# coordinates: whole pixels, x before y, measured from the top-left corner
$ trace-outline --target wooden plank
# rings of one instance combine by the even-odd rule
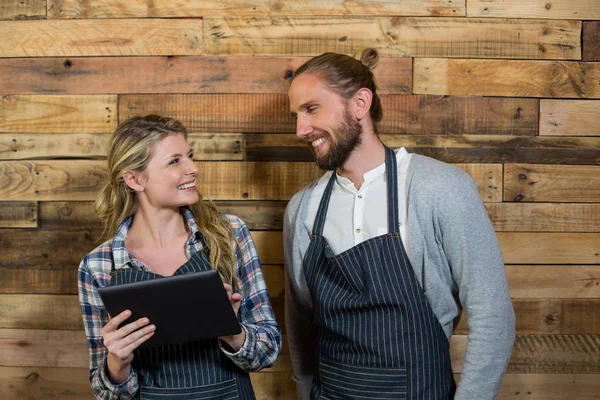
[[[600,61],[600,22],[594,21],[583,21],[582,48],[582,54],[583,52],[582,61]]]
[[[0,93],[25,94],[61,94],[194,93],[279,93],[286,94],[293,71],[308,59],[307,57],[193,57],[170,57],[97,57],[75,58],[20,58],[0,59],[0,75],[4,77],[0,83]],[[412,60],[408,58],[381,58],[374,72],[380,93],[410,93],[412,86]],[[131,80],[131,71],[135,71],[139,79]]]
[[[449,95],[460,96],[497,96],[520,97],[577,98],[600,98],[600,64],[591,62],[524,61],[512,60],[495,60],[435,59],[419,58],[414,61],[413,94]]]
[[[69,265],[70,269],[61,269],[55,266],[58,269],[43,269],[43,266],[37,268],[33,267],[29,268],[11,268],[6,266],[0,267],[0,293],[11,294],[27,293],[34,294],[77,294],[78,290],[77,285],[77,263]]]
[[[600,234],[596,233],[540,233],[518,232],[498,232],[497,234],[506,264],[600,264]]]
[[[600,232],[600,204],[579,204],[557,203],[486,203],[486,209],[496,231],[546,232]]]
[[[582,136],[600,136],[600,100],[560,100],[544,99],[540,101],[540,135]]]
[[[0,134],[0,159],[11,160],[61,158],[85,158],[89,159],[106,158],[109,141],[111,134],[79,134],[75,133],[65,134],[19,133],[17,134]],[[210,134],[190,133],[187,138],[194,152],[194,160],[243,160],[243,134],[232,133]]]
[[[297,399],[296,385],[292,378],[291,372],[284,371],[282,372],[268,372],[267,371],[260,373],[251,373],[250,376],[255,394],[257,399],[272,400],[282,399],[283,400],[292,400]]]
[[[285,2],[275,3],[269,0],[235,0],[217,1],[195,0],[180,1],[160,0],[132,0],[125,3],[113,0],[92,0],[83,2],[78,0],[48,0],[48,18],[56,19],[75,18],[102,18],[137,17],[141,18],[174,17],[242,16],[289,15],[319,15],[323,16],[356,15],[384,15],[465,16],[465,0],[414,0],[398,2],[393,0],[358,0],[354,1],[338,0],[332,0],[325,2],[318,0],[302,0],[291,3]]]
[[[513,303],[516,319],[516,335],[539,334],[600,334],[600,328],[600,300],[562,299],[515,299]],[[466,318],[463,317],[453,334],[467,334],[469,330],[466,323]]]
[[[563,400],[567,399],[588,400],[596,399],[597,395],[600,391],[600,375],[594,374],[563,374],[559,373],[549,374],[526,374],[512,373],[504,375],[501,388],[497,398],[499,400],[513,400],[517,399],[538,400]]]
[[[35,202],[2,202],[0,205],[0,228],[36,228],[38,225],[38,204]]]
[[[579,298],[600,299],[600,266],[572,265],[507,265],[506,270],[510,293],[512,298],[537,298],[560,299]]]
[[[449,163],[516,163],[520,162],[535,163],[594,165],[600,164],[600,137],[572,137],[489,135],[423,135],[389,134],[382,133],[378,136],[387,145],[393,147],[404,147],[410,152],[428,156]],[[309,161],[314,159],[312,152],[304,141],[291,134],[256,134],[250,133],[244,135],[246,152],[245,159],[249,161]]]
[[[600,166],[553,165],[533,164],[505,164],[504,169],[504,201],[549,202],[600,202]]]
[[[314,56],[328,51],[351,54],[357,47],[376,47],[384,57],[452,57],[477,58],[573,59],[581,59],[580,35],[582,22],[576,21],[542,20],[476,19],[380,17],[312,17],[258,17],[250,18],[236,17],[226,18],[210,17],[205,19],[204,30],[204,49],[207,55],[291,55]]]
[[[89,376],[88,368],[57,368],[23,367],[0,367],[0,397],[6,400],[21,400],[25,399],[30,400],[36,399],[55,400],[88,400],[94,398],[88,378]]]
[[[84,328],[82,321],[81,311],[77,295],[42,295],[2,294],[0,297],[0,328],[21,329],[75,330],[83,330]]]
[[[117,95],[58,96],[38,95],[8,95],[0,97],[0,132],[61,133],[110,133],[117,127]]]
[[[381,95],[384,119],[379,128],[380,133],[407,133],[428,135],[441,134],[477,134],[536,135],[538,122],[538,100],[529,99],[468,98],[454,97],[398,95]],[[177,116],[188,128],[203,132],[216,132],[224,130],[230,132],[295,132],[295,121],[290,117],[288,95],[278,94],[209,94],[205,95],[165,95],[159,96],[137,95],[125,95],[120,97],[120,121],[135,115],[154,113]]]
[[[554,0],[550,1],[546,0],[467,0],[467,17],[517,18],[535,18],[589,20],[600,19],[600,4],[586,0]]]
[[[8,21],[0,24],[0,35],[3,39],[0,43],[0,57],[42,57],[107,56],[166,55],[202,55],[202,19],[182,19],[178,20],[168,19],[112,19],[100,20],[64,20],[32,21]]]
[[[119,99],[119,120],[123,121],[133,116],[151,114],[168,115],[178,119],[190,130],[201,132],[295,132],[296,125],[290,114],[287,94],[263,94],[241,94],[169,95],[122,95]]]
[[[18,20],[33,19],[46,19],[46,0],[3,0],[0,4],[0,20],[9,20],[14,19]]]
[[[39,203],[40,227],[58,229],[91,229],[101,227],[101,221],[96,215],[93,208],[93,202],[43,202]],[[239,216],[251,230],[281,230],[283,226],[283,216],[287,202],[283,201],[217,201],[216,204],[222,212]]]
[[[583,374],[600,374],[600,335],[521,335],[516,338],[508,373]],[[0,361],[0,366],[21,367],[73,367],[86,368],[89,361],[84,331],[54,331],[25,329],[0,329],[0,348],[3,352],[3,357]],[[451,352],[453,371],[457,373],[462,371],[467,340],[467,335],[454,335],[451,340]],[[284,347],[275,367],[260,373],[280,372],[291,371],[291,364],[287,346]]]
[[[0,201],[72,201],[95,200],[98,191],[107,180],[105,162],[88,160],[50,160],[46,161],[8,161],[0,162]],[[213,162],[204,161],[195,163],[199,169],[199,183],[198,188],[208,199],[217,200],[289,200],[291,196],[314,180],[322,176],[323,172],[312,163],[282,162]],[[501,201],[502,164],[455,164],[470,174],[476,182],[484,201]]]

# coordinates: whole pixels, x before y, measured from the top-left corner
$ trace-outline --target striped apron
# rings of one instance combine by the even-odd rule
[[[404,248],[399,231],[397,175],[396,159],[393,151],[386,147],[386,172],[388,204],[388,234],[369,239],[335,256],[322,235],[327,211],[336,175],[332,174],[320,203],[313,229],[311,241],[304,259],[303,266],[313,303],[317,339],[316,360],[311,399],[410,399],[415,400],[452,399],[456,390],[451,368],[448,340],[416,278]]]
[[[149,400],[169,399],[188,400],[255,400],[254,394],[248,373],[239,368],[219,349],[218,338],[199,341],[135,349],[132,367],[137,373],[140,387],[136,399]],[[113,266],[111,285],[116,285],[139,281],[164,278],[160,275],[138,269],[124,268],[115,271]],[[174,275],[210,270],[207,247],[196,253],[176,271]],[[189,317],[201,318],[203,305],[197,305],[198,315]]]

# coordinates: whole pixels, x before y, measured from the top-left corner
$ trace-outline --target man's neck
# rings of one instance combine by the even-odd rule
[[[338,174],[352,181],[357,190],[361,187],[364,181],[364,174],[385,162],[385,149],[383,144],[373,132],[372,134],[363,134],[362,141],[360,145],[353,151],[348,159],[343,166],[337,169]]]

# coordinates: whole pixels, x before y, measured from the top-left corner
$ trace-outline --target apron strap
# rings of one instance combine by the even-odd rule
[[[388,214],[388,233],[399,233],[398,197],[397,172],[397,163],[396,156],[393,150],[384,145],[386,153],[385,161],[386,163],[386,178],[387,192]]]
[[[388,208],[388,229],[389,233],[399,233],[398,197],[397,178],[397,165],[396,156],[393,150],[384,145],[385,151],[386,177]],[[312,233],[313,236],[322,236],[328,208],[336,177],[336,172],[333,171],[320,202]]]

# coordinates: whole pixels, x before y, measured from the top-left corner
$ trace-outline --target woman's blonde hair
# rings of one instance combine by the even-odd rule
[[[314,74],[321,78],[328,87],[336,92],[344,98],[349,99],[353,97],[360,88],[367,88],[371,91],[373,95],[371,107],[369,111],[375,132],[377,132],[377,126],[381,121],[383,117],[383,112],[380,99],[377,93],[377,87],[372,70],[377,64],[379,59],[379,55],[376,49],[370,48],[365,48],[355,52],[353,57],[344,54],[332,53],[324,53],[309,60],[299,67],[294,73],[292,80],[301,75],[307,73]]]
[[[187,130],[180,121],[171,118],[154,115],[148,115],[143,117],[134,117],[125,121],[119,125],[110,139],[108,154],[108,165],[109,181],[100,192],[95,203],[95,210],[104,224],[103,238],[109,238],[114,235],[120,223],[129,216],[135,213],[137,206],[135,199],[135,193],[125,184],[124,173],[128,171],[143,172],[149,164],[155,144],[169,135],[182,134],[187,140]],[[198,227],[203,237],[204,243],[210,251],[209,259],[211,266],[221,274],[225,282],[237,287],[236,262],[235,252],[237,248],[237,243],[230,224],[220,213],[214,203],[210,200],[204,201],[202,195],[198,193],[200,198],[198,202],[188,206],[194,215]]]

